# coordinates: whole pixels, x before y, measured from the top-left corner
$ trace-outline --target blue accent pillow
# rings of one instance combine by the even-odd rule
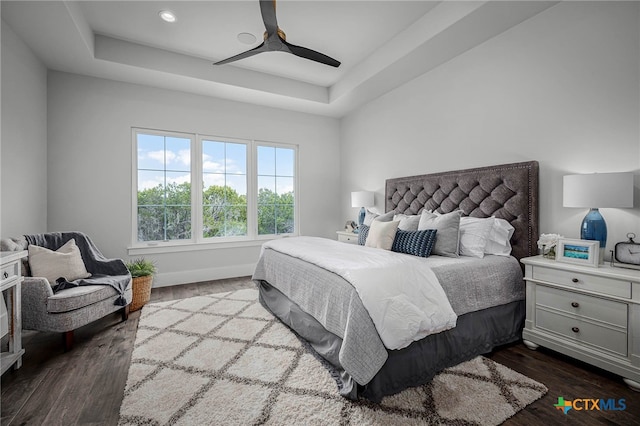
[[[416,231],[407,231],[398,229],[391,250],[395,252],[404,253],[421,257],[429,257],[435,243],[437,230],[433,229],[429,229]]]
[[[366,240],[369,232],[370,227],[364,224],[359,227],[358,242],[359,245],[365,245]]]

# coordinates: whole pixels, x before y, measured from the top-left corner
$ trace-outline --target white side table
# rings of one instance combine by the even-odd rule
[[[21,272],[21,260],[27,256],[27,251],[20,251],[16,252],[0,252],[0,288],[7,306],[8,324],[8,351],[0,353],[0,360],[1,374],[5,373],[12,366],[16,369],[20,368],[22,363],[22,356],[25,352],[22,347],[21,336],[22,329],[21,324],[21,284],[23,280]]]
[[[351,232],[343,231],[337,231],[338,239],[338,241],[353,244],[358,244],[358,238],[359,234]]]
[[[598,268],[557,262],[537,256],[521,259],[525,266],[526,294],[526,318],[522,341],[529,348],[534,350],[539,346],[546,347],[620,375],[628,386],[634,390],[640,391],[640,271],[603,265]]]

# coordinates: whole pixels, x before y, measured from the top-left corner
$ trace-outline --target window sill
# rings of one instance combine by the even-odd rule
[[[132,256],[154,254],[171,253],[195,251],[223,249],[246,247],[254,247],[259,246],[268,241],[279,238],[287,238],[285,237],[275,237],[256,240],[233,241],[221,242],[186,243],[178,243],[174,244],[168,243],[158,243],[155,245],[139,245],[127,247],[128,255]]]

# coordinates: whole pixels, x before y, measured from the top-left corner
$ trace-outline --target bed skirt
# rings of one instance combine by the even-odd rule
[[[495,347],[520,340],[525,317],[525,305],[524,300],[514,302],[465,314],[458,317],[457,326],[450,330],[428,336],[402,349],[388,351],[388,359],[371,381],[365,385],[358,384],[343,370],[337,357],[343,340],[326,330],[317,320],[303,311],[278,290],[265,281],[258,282],[261,304],[310,344],[317,354],[326,361],[325,365],[337,381],[340,394],[350,399],[365,398],[378,403],[385,396],[397,393],[407,388],[421,385],[429,382],[436,374],[444,369],[471,359],[478,355],[492,351]]]

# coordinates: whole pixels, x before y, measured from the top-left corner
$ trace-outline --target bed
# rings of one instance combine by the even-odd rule
[[[428,382],[441,370],[520,339],[525,316],[522,271],[519,259],[536,253],[538,232],[538,162],[532,161],[400,178],[387,179],[385,186],[385,212],[409,215],[417,215],[426,210],[446,214],[460,210],[464,216],[483,218],[493,217],[506,220],[514,228],[511,240],[511,256],[488,255],[481,258],[466,257],[452,258],[434,255],[425,259],[403,254],[393,254],[396,270],[377,271],[394,277],[398,270],[412,272],[425,267],[437,277],[457,317],[454,327],[428,335],[397,349],[388,349],[374,316],[364,306],[356,285],[348,280],[352,275],[349,271],[328,268],[326,264],[357,255],[366,258],[384,250],[355,246],[330,240],[301,237],[295,241],[271,242],[264,246],[253,277],[259,289],[261,303],[307,342],[336,378],[340,393],[349,399],[365,398],[378,403],[383,397]],[[305,246],[327,257],[321,262],[315,262],[301,254]]]

